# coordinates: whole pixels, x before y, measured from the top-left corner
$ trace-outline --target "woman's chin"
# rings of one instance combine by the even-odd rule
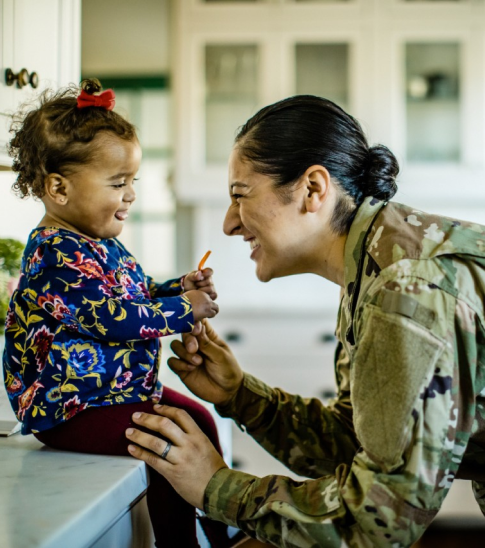
[[[269,282],[274,277],[271,273],[271,272],[265,269],[259,265],[257,263],[256,268],[256,275],[259,281],[260,281],[264,283]]]

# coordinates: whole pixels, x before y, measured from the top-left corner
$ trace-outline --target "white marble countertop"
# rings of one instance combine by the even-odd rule
[[[146,489],[147,479],[145,464],[130,457],[112,457],[55,451],[44,446],[31,435],[23,436],[18,434],[0,439],[0,548],[85,548],[100,536]]]

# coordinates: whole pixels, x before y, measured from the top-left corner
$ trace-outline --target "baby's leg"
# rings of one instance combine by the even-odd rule
[[[220,454],[222,454],[222,450],[219,443],[217,428],[211,413],[201,404],[194,400],[164,385],[161,404],[175,407],[183,409],[188,412],[201,429],[207,436]]]
[[[127,450],[128,442],[124,431],[131,426],[140,427],[133,424],[131,418],[134,412],[153,413],[153,402],[148,402],[88,408],[68,421],[49,430],[34,435],[41,441],[51,448],[78,452],[111,455],[129,455]],[[148,467],[150,482],[147,492],[147,502],[157,544],[161,548],[178,547],[190,548],[199,546],[196,538],[195,509],[177,494],[165,478]],[[215,424],[209,412],[199,403],[164,387],[163,404],[176,405],[187,410],[218,449],[220,450]]]

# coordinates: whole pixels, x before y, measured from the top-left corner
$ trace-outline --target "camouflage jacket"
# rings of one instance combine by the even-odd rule
[[[485,511],[485,226],[427,214],[397,203],[386,204],[369,197],[359,209],[348,236],[345,249],[345,287],[338,316],[338,344],[335,363],[338,397],[328,406],[315,399],[305,399],[271,388],[248,374],[233,401],[218,412],[234,419],[262,446],[295,473],[312,479],[297,481],[281,476],[258,477],[228,468],[217,471],[205,491],[205,511],[211,517],[239,527],[253,537],[281,547],[408,547],[422,535],[442,504],[454,478],[471,479],[478,505]]]

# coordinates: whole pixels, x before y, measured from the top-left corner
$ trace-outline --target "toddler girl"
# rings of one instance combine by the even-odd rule
[[[21,197],[32,196],[41,199],[45,206],[45,216],[31,233],[24,252],[20,282],[12,297],[6,323],[6,341],[3,362],[6,388],[13,408],[25,434],[33,433],[40,441],[53,448],[110,455],[128,455],[125,433],[134,412],[152,412],[152,399],[162,398],[162,403],[186,409],[219,449],[217,434],[212,417],[203,406],[165,387],[162,395],[157,378],[160,356],[160,336],[192,331],[194,322],[215,316],[218,310],[211,269],[193,272],[180,279],[158,284],[146,275],[135,259],[117,239],[122,230],[135,196],[135,181],[141,158],[141,151],[134,126],[113,111],[115,97],[111,89],[99,94],[101,88],[97,79],[82,82],[82,90],[71,87],[55,93],[43,92],[38,108],[16,118],[9,148],[18,177],[13,187]],[[197,547],[194,508],[181,499],[162,476],[150,469],[150,484],[146,494],[157,546]]]

